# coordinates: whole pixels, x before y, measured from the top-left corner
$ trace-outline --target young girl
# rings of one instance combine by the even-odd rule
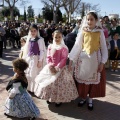
[[[68,49],[64,42],[62,38],[62,33],[59,31],[55,31],[53,34],[53,44],[49,45],[47,55],[47,64],[36,78],[35,81],[35,87],[34,92],[36,96],[42,99],[44,99],[50,102],[55,102],[57,107],[61,105],[61,103],[68,102],[77,98],[78,97],[78,93],[76,87],[76,86],[73,79],[71,75],[67,69],[66,67],[66,63],[68,55]]]
[[[46,51],[46,50],[43,38],[41,36],[40,38],[39,31],[37,25],[34,24],[30,26],[29,32],[26,44],[25,43],[24,53],[24,57],[28,63],[29,65],[29,67],[26,72],[27,73],[26,76],[28,80],[28,90],[32,92],[34,91],[34,82],[35,78],[38,74],[42,68],[43,66],[44,59]]]
[[[22,46],[21,49],[19,56],[19,58],[23,58],[24,56],[24,48],[27,38],[27,36],[25,36],[20,39],[21,45]]]
[[[9,93],[9,97],[7,98],[5,106],[6,108],[5,115],[21,118],[30,117],[31,120],[34,120],[34,118],[38,118],[40,116],[40,112],[39,110],[34,103],[31,97],[26,90],[27,88],[28,83],[25,75],[24,71],[27,69],[28,65],[23,59],[17,58],[19,59],[15,59],[12,63],[13,63],[13,70],[15,73],[14,77],[12,79],[8,84],[6,88],[6,89]]]
[[[80,30],[77,37],[76,42],[72,50],[69,55],[70,62],[69,64],[69,68],[70,70],[72,66],[72,62],[76,63],[75,64],[75,80],[77,81],[77,85],[79,96],[81,99],[81,100],[78,105],[79,106],[81,106],[85,104],[86,102],[87,95],[89,95],[88,105],[88,109],[93,111],[93,107],[92,98],[99,97],[104,97],[105,95],[105,75],[104,64],[106,63],[108,56],[108,52],[106,44],[105,37],[103,31],[98,25],[100,25],[100,22],[98,21],[98,17],[96,13],[94,12],[89,12],[85,17],[83,20]]]
[[[120,60],[120,44],[119,33],[117,32],[115,32],[114,31],[113,35],[112,39],[113,38],[110,42],[110,47],[109,45],[110,49],[110,60],[112,60],[112,67],[111,71],[119,72],[118,71],[118,60]]]

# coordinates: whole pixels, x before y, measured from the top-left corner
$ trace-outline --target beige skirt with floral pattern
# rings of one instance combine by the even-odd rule
[[[44,78],[40,80],[39,81],[39,83],[37,82],[36,81],[35,88],[34,92],[36,96],[42,99],[49,100],[51,102],[71,102],[71,100],[76,100],[74,99],[78,98],[78,92],[76,87],[75,82],[71,74],[68,70],[66,66],[61,72],[59,76],[58,75],[57,79],[51,82],[50,83],[51,78],[50,80],[48,76],[50,76],[47,72],[45,76],[44,74]],[[46,86],[42,85],[46,82],[47,84],[47,81],[51,84],[48,84]],[[41,76],[42,78],[42,72],[41,75],[39,75],[37,79],[39,79]],[[45,70],[48,71],[50,70]]]

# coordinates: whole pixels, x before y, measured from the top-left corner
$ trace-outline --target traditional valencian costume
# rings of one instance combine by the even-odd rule
[[[40,112],[36,105],[34,103],[31,96],[29,94],[26,89],[27,89],[27,83],[23,81],[25,80],[20,79],[14,79],[10,81],[7,86],[6,89],[9,92],[9,96],[6,101],[5,108],[6,106],[5,114],[9,115],[10,116],[21,118],[30,117],[34,117],[36,118],[40,116]]]
[[[35,87],[34,92],[36,96],[42,99],[44,99],[50,102],[54,102],[58,103],[62,102],[70,102],[72,100],[76,99],[78,96],[78,94],[76,86],[72,76],[68,70],[66,66],[66,63],[68,55],[68,49],[66,45],[64,44],[63,39],[60,45],[57,45],[55,42],[55,40],[53,40],[53,44],[49,45],[47,53],[47,64],[36,78],[35,81]],[[52,65],[56,68],[58,72],[56,74],[52,74],[49,68],[50,65]]]
[[[77,86],[79,95],[82,99],[86,99],[88,94],[90,98],[100,97],[104,97],[105,95],[106,86],[105,69],[100,73],[98,73],[98,67],[100,64],[101,63],[106,63],[108,56],[108,51],[107,49],[105,37],[103,31],[100,27],[100,23],[98,19],[98,21],[95,28],[91,30],[89,27],[88,28],[86,16],[84,18],[78,34],[75,44],[72,50],[69,55],[69,59],[73,61],[75,65],[74,74],[75,79],[77,82]]]
[[[40,38],[39,32],[38,30],[38,36],[35,37],[37,38],[31,38],[33,37],[29,34],[31,33],[29,32],[26,43],[24,49],[24,54],[23,58],[26,60],[29,65],[29,67],[26,72],[26,76],[28,80],[28,87],[27,89],[32,92],[34,92],[34,87],[35,81],[34,83],[35,78],[39,73],[42,69],[45,63],[44,64],[46,54],[46,50],[44,40],[41,36]],[[41,66],[39,69],[37,65],[40,60],[41,64]]]

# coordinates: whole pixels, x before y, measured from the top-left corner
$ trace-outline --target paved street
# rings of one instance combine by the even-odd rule
[[[38,99],[39,98],[33,97],[33,98],[35,102],[39,108],[41,112],[41,118],[45,118],[49,120],[119,120],[120,118],[120,69],[119,67],[119,72],[115,73],[110,71],[111,70],[107,70],[107,78],[106,97],[104,98],[95,99],[94,102],[94,110],[92,111],[88,111],[87,106],[86,104],[83,108],[78,108],[77,105],[78,100],[74,101],[70,102],[72,103],[63,104],[60,108],[56,108],[54,104],[47,105],[46,102],[46,101]],[[15,118],[8,118],[5,116],[4,115],[4,103],[7,96],[7,91],[6,93],[5,87],[8,82],[13,74],[11,65],[11,61],[15,58],[18,57],[19,51],[20,50],[16,50],[6,49],[8,50],[4,50],[4,55],[3,59],[0,59],[0,120],[19,120]],[[28,119],[23,119],[26,120]]]

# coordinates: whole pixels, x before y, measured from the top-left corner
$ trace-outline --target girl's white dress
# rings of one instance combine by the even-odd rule
[[[39,55],[33,55],[35,54],[31,55],[27,55],[29,54],[29,50],[26,57],[25,58],[25,59],[29,65],[29,67],[26,71],[26,76],[28,80],[28,88],[27,89],[32,92],[34,92],[34,87],[35,81],[34,83],[35,78],[39,73],[42,69],[45,64],[45,58],[46,50],[44,40],[41,36],[36,42],[38,43],[39,51]],[[39,61],[42,63],[40,68],[37,67],[37,65]],[[28,44],[28,51],[30,48],[30,41]],[[34,47],[33,49],[35,49]]]

